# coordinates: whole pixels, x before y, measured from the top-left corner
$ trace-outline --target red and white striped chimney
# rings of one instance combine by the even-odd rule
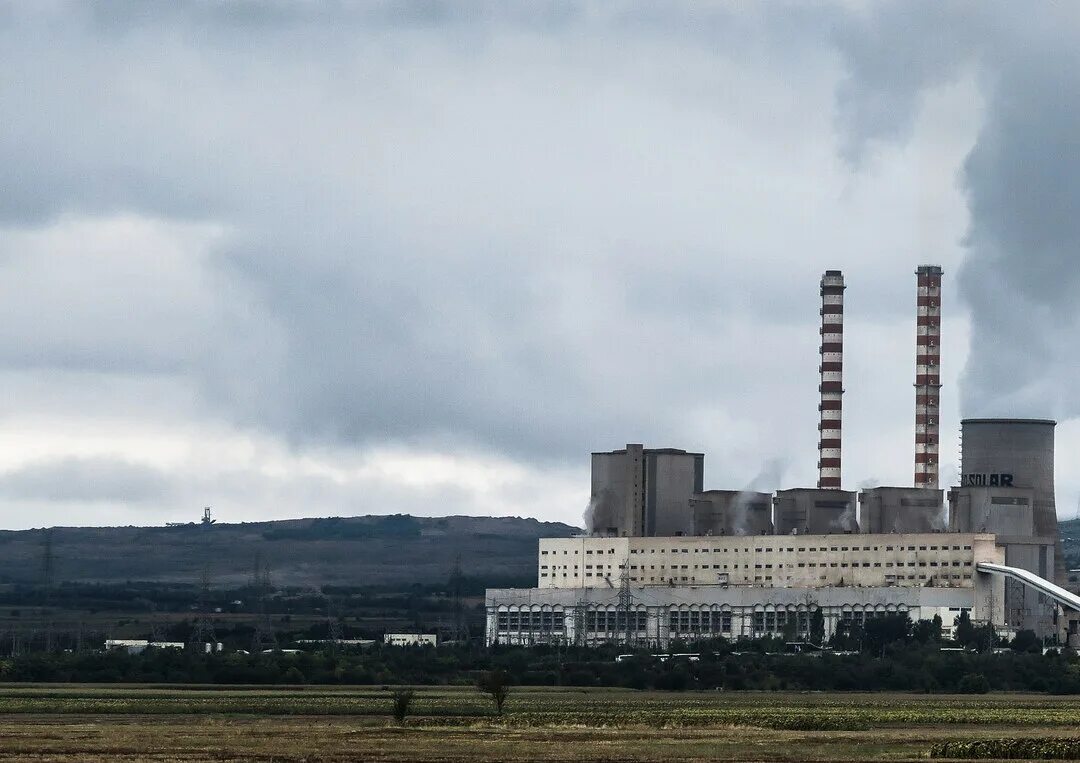
[[[938,488],[939,478],[939,433],[940,347],[941,285],[942,267],[925,264],[917,268],[917,305],[915,445],[915,487]]]
[[[821,306],[820,384],[819,463],[818,488],[841,488],[841,443],[843,347],[843,295],[845,288],[842,272],[837,270],[827,270],[822,277],[820,284]]]

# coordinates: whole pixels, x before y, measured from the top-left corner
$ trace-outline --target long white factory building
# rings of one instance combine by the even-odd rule
[[[949,631],[962,612],[1005,633],[1025,629],[1080,647],[1080,599],[1063,590],[1065,578],[1054,500],[1054,421],[1025,419],[967,419],[962,422],[961,484],[945,492],[937,488],[940,268],[925,265],[918,270],[915,440],[916,486],[874,488],[857,493],[840,489],[843,276],[828,270],[822,280],[822,388],[818,487],[762,492],[704,489],[704,454],[674,449],[648,449],[633,443],[620,450],[592,454],[592,488],[585,536],[539,540],[537,588],[487,590],[487,642],[516,644],[613,642],[664,647],[672,640],[808,633],[813,612],[822,612],[827,638],[843,624],[858,624],[887,613],[906,613],[914,620],[940,618]]]

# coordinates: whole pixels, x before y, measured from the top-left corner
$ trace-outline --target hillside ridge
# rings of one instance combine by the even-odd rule
[[[118,582],[127,581],[196,582],[206,569],[216,586],[243,585],[250,580],[257,555],[269,564],[276,586],[377,586],[432,585],[446,580],[458,559],[468,577],[530,585],[536,576],[537,538],[569,536],[581,530],[562,523],[519,517],[482,517],[459,515],[432,518],[397,514],[292,519],[206,525],[158,526],[79,527],[0,531],[0,584],[38,584],[43,578],[46,538],[51,536],[52,577],[55,582]]]

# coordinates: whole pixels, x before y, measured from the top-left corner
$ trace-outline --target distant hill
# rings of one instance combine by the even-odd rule
[[[490,584],[536,585],[537,539],[544,537],[564,537],[581,531],[568,525],[528,519],[454,516],[434,518],[393,515],[168,527],[54,528],[52,533],[53,581],[106,582],[147,581],[196,583],[204,567],[209,567],[215,587],[240,586],[249,583],[257,554],[268,561],[275,586],[388,586],[435,585],[446,581],[459,556],[464,576]],[[43,579],[46,530],[0,531],[0,583],[40,583]]]
[[[1059,521],[1059,531],[1062,541],[1066,567],[1071,570],[1080,568],[1080,518],[1066,521]]]
[[[582,531],[569,525],[532,519],[453,516],[438,518],[391,515],[169,527],[56,528],[52,530],[53,581],[112,583],[136,581],[196,584],[204,568],[209,568],[215,588],[238,587],[250,582],[256,554],[268,561],[275,586],[407,587],[437,585],[446,581],[458,557],[465,577],[492,587],[536,585],[538,538],[565,537]],[[0,584],[39,584],[43,579],[45,530],[0,531]],[[1080,569],[1080,521],[1072,520],[1059,523],[1067,567]]]

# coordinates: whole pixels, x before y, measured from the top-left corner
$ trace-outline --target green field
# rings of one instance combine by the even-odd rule
[[[1031,695],[946,696],[881,694],[667,693],[620,690],[518,689],[511,694],[504,717],[496,717],[487,699],[471,689],[418,689],[407,723],[400,727],[391,719],[391,691],[381,688],[333,689],[318,688],[234,689],[136,687],[0,686],[0,760],[297,761],[455,761],[488,760],[605,761],[926,760],[933,743],[1018,738],[1080,738],[1080,701]]]

